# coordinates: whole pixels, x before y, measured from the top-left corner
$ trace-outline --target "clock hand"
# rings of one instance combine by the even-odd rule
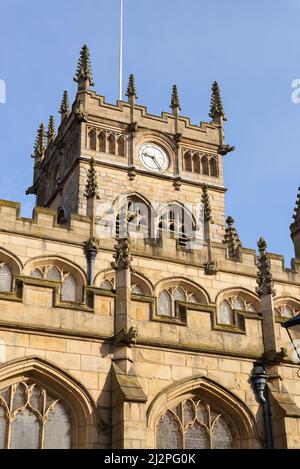
[[[152,155],[147,154],[149,153],[144,153],[145,157],[148,157],[152,159],[156,165],[160,172],[161,170],[162,172],[162,169],[158,162],[157,161],[156,157]]]

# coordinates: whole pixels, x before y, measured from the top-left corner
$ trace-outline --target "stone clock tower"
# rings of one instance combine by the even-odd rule
[[[225,115],[218,84],[213,82],[209,122],[193,125],[181,112],[177,86],[172,88],[170,112],[155,117],[138,103],[134,76],[130,76],[125,100],[112,105],[92,90],[93,81],[88,47],[83,46],[75,77],[78,88],[72,107],[65,91],[60,109],[61,121],[57,131],[53,115],[47,127],[40,125],[34,148],[34,180],[27,192],[36,195],[36,206],[30,219],[20,217],[19,203],[0,200],[0,448],[98,448],[165,449],[300,448],[300,385],[297,358],[282,324],[300,313],[299,205],[291,228],[296,254],[289,269],[281,255],[268,253],[266,242],[261,238],[258,244],[259,252],[243,247],[232,217],[225,217],[223,167],[223,157],[234,149],[223,140]]]

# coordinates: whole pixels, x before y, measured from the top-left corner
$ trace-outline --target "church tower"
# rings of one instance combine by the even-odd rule
[[[67,90],[64,94],[60,110],[61,122],[56,134],[53,115],[49,120],[48,131],[42,124],[39,128],[34,153],[34,183],[27,193],[36,194],[36,205],[57,210],[57,223],[68,223],[72,214],[87,215],[87,199],[85,195],[87,176],[91,158],[95,163],[96,180],[99,186],[99,203],[114,206],[117,197],[128,197],[128,203],[141,201],[161,207],[169,204],[169,211],[176,206],[185,207],[189,211],[194,225],[200,217],[197,212],[202,200],[204,187],[211,212],[209,236],[212,242],[222,243],[224,239],[225,225],[224,195],[226,191],[223,179],[223,156],[234,149],[224,143],[224,121],[226,120],[218,84],[213,82],[210,113],[211,122],[192,125],[189,119],[180,115],[181,108],[177,86],[173,86],[171,97],[170,112],[157,116],[150,115],[145,107],[137,104],[137,94],[134,76],[130,76],[126,95],[129,102],[118,101],[117,105],[107,104],[104,98],[90,88],[94,86],[88,47],[84,45],[81,51],[75,78],[78,88],[75,100],[70,110]],[[157,219],[156,228],[172,228],[172,213],[164,225],[161,218]],[[184,245],[192,237],[184,233],[184,226],[178,243]],[[151,232],[148,238],[156,238],[157,232]]]

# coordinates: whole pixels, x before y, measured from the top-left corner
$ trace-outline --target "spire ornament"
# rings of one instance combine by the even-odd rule
[[[204,216],[204,222],[208,222],[212,221],[212,214],[210,202],[207,185],[205,183],[202,188],[202,200]]]
[[[63,96],[59,112],[61,114],[61,118],[63,121],[65,117],[69,114],[70,110],[69,98],[67,89],[65,90],[63,94]]]
[[[34,148],[34,152],[33,156],[36,160],[40,160],[44,158],[46,149],[45,138],[46,138],[46,134],[45,127],[43,123],[41,123],[38,129]]]
[[[228,250],[229,258],[236,260],[241,260],[241,251],[242,245],[234,224],[234,220],[233,217],[229,216],[226,221],[227,225],[228,225],[225,231],[225,236],[224,241],[228,246]]]
[[[258,269],[257,280],[258,287],[256,288],[256,292],[260,297],[268,295],[276,296],[276,292],[274,289],[274,284],[273,277],[271,273],[271,265],[270,260],[266,253],[267,245],[265,240],[261,237],[258,242],[259,254],[257,265]]]
[[[178,90],[176,85],[173,85],[171,99],[171,104],[170,106],[174,114],[178,113],[181,110],[180,103],[179,95]]]
[[[130,74],[129,79],[126,95],[128,98],[133,97],[137,99],[137,93],[135,83],[135,78],[133,74]]]
[[[52,114],[49,119],[48,129],[47,134],[47,141],[48,145],[54,141],[56,135],[55,128],[55,122],[54,117]]]
[[[221,117],[225,122],[227,120],[225,114],[222,101],[220,89],[218,83],[215,81],[212,86],[211,104],[209,116],[210,117],[212,118],[212,121],[218,123],[220,120]]]
[[[294,223],[298,221],[300,221],[300,208],[299,210],[300,202],[300,186],[298,189],[297,199],[295,205],[293,219],[294,219]]]
[[[80,57],[78,62],[76,74],[74,78],[74,81],[78,83],[78,85],[85,83],[85,85],[80,89],[88,89],[90,85],[91,86],[94,86],[91,67],[90,57],[90,53],[88,48],[87,45],[83,45],[83,46],[80,52]]]
[[[97,198],[99,197],[98,192],[98,188],[97,175],[95,167],[95,161],[92,157],[89,164],[89,168],[87,178],[87,179],[85,194],[86,199]]]
[[[120,238],[118,241],[118,245],[115,246],[116,252],[114,255],[115,263],[114,261],[111,265],[114,270],[119,271],[127,269],[131,269],[132,271],[132,258],[130,248],[130,242],[129,238]]]

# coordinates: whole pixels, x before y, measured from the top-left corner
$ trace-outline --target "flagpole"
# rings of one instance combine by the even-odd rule
[[[123,0],[120,0],[120,11],[121,15],[120,24],[120,42],[119,61],[119,100],[122,100],[123,94]]]

